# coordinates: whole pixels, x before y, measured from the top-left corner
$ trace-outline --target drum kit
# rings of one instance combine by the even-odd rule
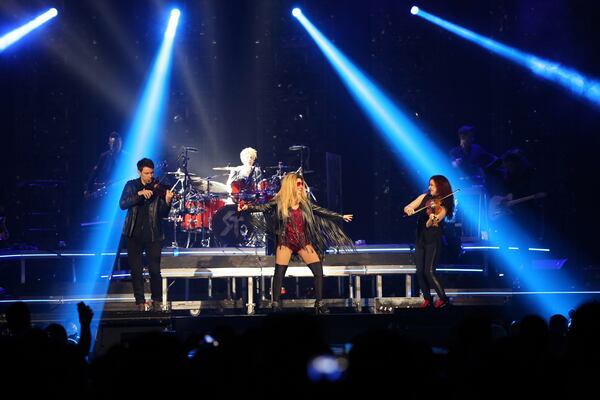
[[[214,167],[213,171],[220,171],[224,173],[203,177],[188,171],[187,164],[189,159],[188,154],[191,148],[184,147],[184,151],[177,160],[181,160],[180,166],[176,171],[166,172],[177,180],[171,189],[178,195],[173,201],[167,220],[173,227],[173,236],[172,247],[180,247],[177,239],[183,235],[187,236],[185,247],[257,247],[265,245],[265,238],[255,230],[249,212],[237,212],[237,203],[242,201],[246,204],[264,204],[272,200],[280,188],[281,180],[287,173],[296,169],[279,162],[277,166],[270,166],[263,169],[272,173],[269,178],[256,181],[251,177],[232,181],[231,187],[214,179],[228,175],[235,167]],[[260,214],[255,218],[262,218]]]

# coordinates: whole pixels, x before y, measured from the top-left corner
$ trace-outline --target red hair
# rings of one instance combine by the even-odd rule
[[[445,176],[441,175],[434,175],[429,179],[434,181],[437,190],[437,194],[435,197],[441,198],[449,195],[452,193],[452,189],[451,185],[449,181]],[[454,196],[452,195],[443,200],[442,203],[446,210],[446,215],[449,219],[453,217],[454,211]]]

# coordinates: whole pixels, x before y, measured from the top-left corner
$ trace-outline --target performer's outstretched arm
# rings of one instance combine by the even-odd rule
[[[346,222],[350,222],[353,218],[353,214],[341,214],[327,209],[314,204],[311,204],[312,209],[314,214],[325,218],[337,220],[341,219]]]
[[[255,213],[262,212],[266,212],[272,210],[275,206],[276,208],[276,201],[272,201],[265,204],[257,205],[249,205],[245,204],[241,206],[238,203],[238,211],[242,211],[257,212]]]

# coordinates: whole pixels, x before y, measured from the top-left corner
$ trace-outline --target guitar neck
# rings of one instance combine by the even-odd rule
[[[510,206],[535,199],[544,197],[546,195],[540,194],[533,194],[535,195],[526,196],[518,199],[512,200],[507,202],[507,206]]]

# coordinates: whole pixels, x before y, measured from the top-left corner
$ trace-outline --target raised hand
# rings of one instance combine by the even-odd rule
[[[80,325],[88,325],[90,324],[94,314],[91,308],[83,302],[79,302],[77,305],[78,312]]]

